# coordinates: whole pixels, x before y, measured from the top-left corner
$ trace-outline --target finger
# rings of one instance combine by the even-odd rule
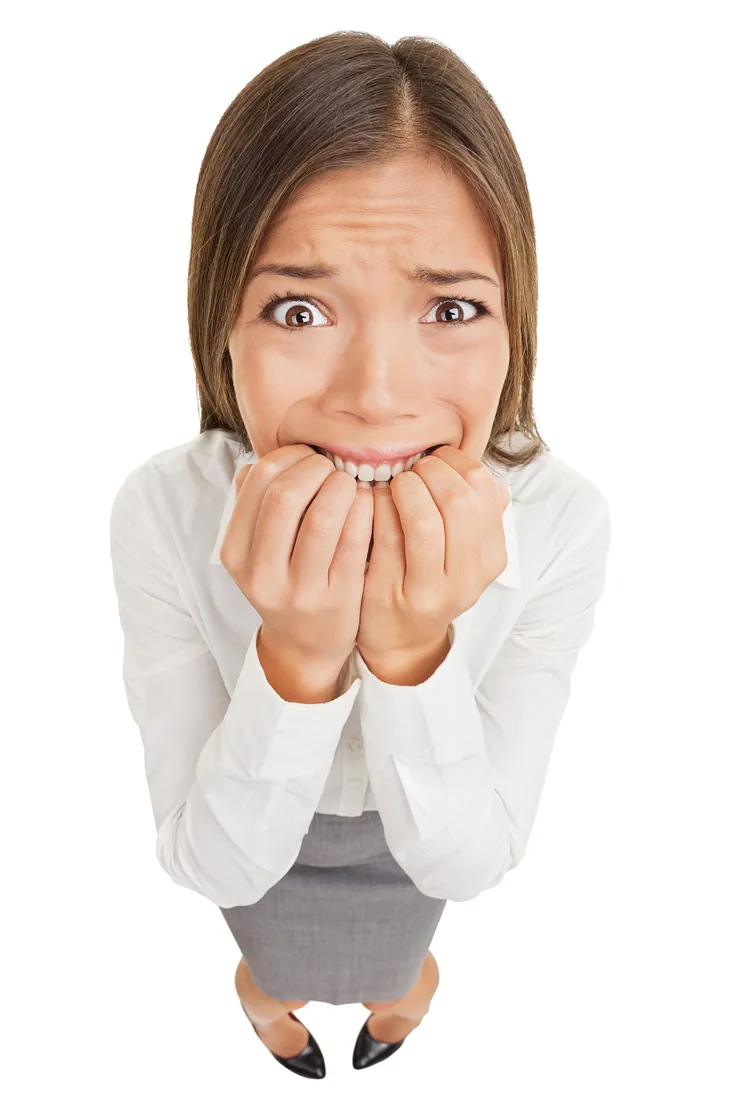
[[[339,471],[330,464],[330,472],[309,505],[303,517],[293,546],[289,568],[291,582],[303,590],[317,586],[324,589],[331,585],[331,570],[343,531],[358,492],[356,482],[345,471]],[[359,529],[362,520],[359,505],[355,514]],[[352,571],[352,563],[349,559],[344,568]],[[368,554],[366,542],[364,554]],[[361,565],[364,572],[364,557]],[[343,557],[349,553],[345,550]]]
[[[338,472],[329,459],[316,453],[294,464],[271,481],[262,499],[251,545],[252,556],[265,574],[282,588],[294,580],[327,582],[329,568],[348,507],[343,500],[343,483],[346,490],[345,472]],[[326,565],[323,569],[321,559],[326,556]]]
[[[457,471],[479,496],[485,504],[485,512],[489,512],[496,505],[503,513],[511,499],[511,494],[507,484],[499,480],[483,461],[474,460],[461,450],[451,446],[442,446],[431,454],[432,458],[437,457]],[[421,463],[420,461],[413,469],[417,471]]]
[[[496,541],[502,530],[502,515],[511,497],[507,485],[499,482],[483,464],[472,461],[467,457],[465,461],[454,461],[465,472],[466,483],[457,472],[451,460],[420,461],[413,471],[417,471],[423,465],[420,475],[429,488],[443,518],[446,533],[445,570],[447,576],[456,580],[464,578],[479,565],[486,569],[490,567]]]
[[[463,580],[481,559],[484,553],[485,505],[478,491],[472,488],[452,464],[439,458],[427,459],[418,463],[413,469],[425,485],[441,518],[444,530],[444,557],[443,570],[446,577],[455,581]],[[466,457],[466,465],[475,463]],[[467,474],[474,470],[466,466]]]
[[[444,576],[445,544],[445,529],[443,519],[427,485],[415,471],[416,464],[411,471],[402,473],[391,481],[391,492],[403,531],[405,570],[403,590],[405,596],[411,596],[419,590],[439,590]]]
[[[329,571],[329,580],[330,588],[344,588],[362,587],[365,573],[368,568],[367,558],[373,527],[373,489],[358,487],[343,526]]]
[[[392,480],[379,486],[375,484],[372,490],[373,502],[373,546],[368,574],[375,580],[388,576],[389,580],[398,581],[398,589],[402,588],[405,564],[405,554],[404,531],[391,492]]]
[[[221,559],[234,567],[240,566],[242,561],[251,557],[261,516],[262,505],[269,489],[276,479],[302,462],[315,466],[318,460],[326,460],[306,445],[295,445],[281,448],[273,451],[252,464],[244,465],[251,468],[244,480],[247,489],[238,488],[235,505],[221,547]],[[314,494],[323,480],[323,471],[328,469],[320,467],[319,476],[315,473],[310,496],[302,501],[302,510]],[[238,481],[238,474],[244,472],[242,467],[234,478]],[[301,509],[295,520],[301,517]]]
[[[235,476],[236,489],[236,493],[238,493],[246,480],[248,474],[251,470],[253,466],[252,464],[245,464],[237,472]]]

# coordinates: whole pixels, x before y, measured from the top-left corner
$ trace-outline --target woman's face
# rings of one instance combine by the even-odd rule
[[[496,241],[465,185],[435,162],[407,157],[378,166],[337,171],[304,186],[270,228],[263,249],[247,283],[229,344],[237,402],[258,458],[283,445],[302,443],[323,448],[406,448],[414,451],[449,443],[479,460],[486,449],[509,362],[508,333],[503,315],[502,274]],[[256,272],[266,265],[330,268],[322,271]],[[439,280],[415,279],[417,271],[456,271]],[[262,314],[268,297],[293,295]],[[489,314],[484,314],[464,297],[481,301]]]

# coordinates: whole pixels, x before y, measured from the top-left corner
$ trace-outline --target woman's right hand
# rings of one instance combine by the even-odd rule
[[[277,448],[236,473],[237,499],[220,549],[220,561],[261,617],[268,647],[283,650],[309,664],[339,670],[352,651],[358,632],[367,558],[373,526],[373,489],[359,487],[354,479],[308,445],[300,444]]]

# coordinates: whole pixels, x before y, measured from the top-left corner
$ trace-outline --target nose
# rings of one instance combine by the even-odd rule
[[[380,326],[356,337],[343,358],[342,366],[328,394],[331,398],[330,411],[337,408],[348,413],[362,424],[381,427],[381,435],[387,431],[396,433],[400,425],[409,435],[413,433],[412,422],[423,418],[428,402],[428,389],[426,374],[416,351],[400,333],[396,336],[384,332]]]

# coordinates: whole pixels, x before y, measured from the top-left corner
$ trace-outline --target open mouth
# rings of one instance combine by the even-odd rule
[[[429,455],[432,453],[444,443],[438,443],[422,451],[423,456]],[[312,443],[307,442],[306,444],[322,455],[326,452],[323,448]],[[364,463],[374,463],[371,461],[361,461]],[[390,463],[391,461],[386,460],[385,463]]]
[[[358,482],[371,487],[380,483],[390,482],[404,471],[410,470],[425,457],[432,453],[444,443],[438,443],[405,459],[401,458],[392,463],[386,460],[380,461],[362,461],[359,466],[353,461],[347,460],[343,462],[340,457],[328,455],[327,451],[316,445],[308,445],[321,455],[326,455],[334,464],[338,468],[353,476]],[[386,474],[380,471],[381,464],[386,464]],[[393,474],[391,467],[396,469]]]

